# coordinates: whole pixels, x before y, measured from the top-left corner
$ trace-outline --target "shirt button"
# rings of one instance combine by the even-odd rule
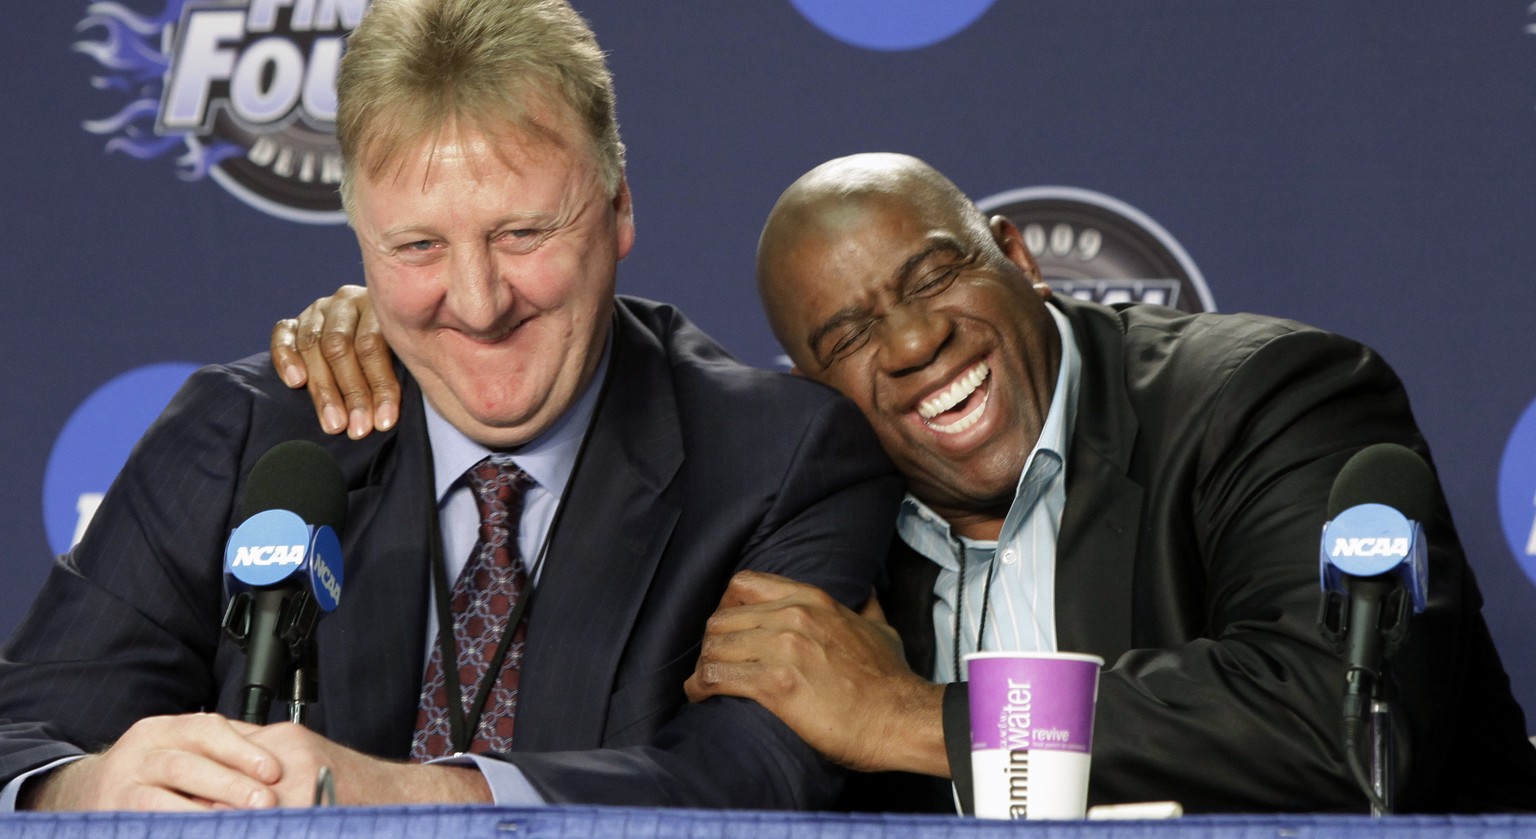
[[[1002,560],[1005,565],[1013,565],[1017,558],[1017,553],[1014,549],[1010,548],[1004,550],[1002,554]]]

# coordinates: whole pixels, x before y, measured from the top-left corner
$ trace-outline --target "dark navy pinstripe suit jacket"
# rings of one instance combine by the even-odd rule
[[[899,483],[855,407],[815,383],[742,367],[670,307],[620,297],[616,314],[612,365],[585,454],[575,473],[531,613],[514,750],[506,755],[550,801],[736,807],[814,807],[835,796],[841,777],[771,715],[745,700],[720,699],[689,706],[680,687],[694,665],[702,627],[734,570],[753,567],[813,582],[850,605],[863,600],[885,556]],[[249,468],[271,445],[293,438],[313,439],[336,454],[350,488],[343,604],[319,626],[321,695],[313,726],[339,743],[391,759],[407,757],[423,663],[428,584],[427,537],[431,500],[419,392],[408,376],[401,425],[357,443],[320,434],[305,396],[281,386],[264,355],[198,371],[139,444],[79,546],[59,560],[32,612],[4,649],[0,677],[0,780],[67,754],[102,748],[140,717],[208,709],[237,716],[241,655],[220,633],[222,552]]]

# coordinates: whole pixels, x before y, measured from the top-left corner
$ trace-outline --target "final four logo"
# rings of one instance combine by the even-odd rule
[[[338,191],[343,166],[333,132],[336,109],[335,79],[345,36],[358,24],[370,0],[168,0],[158,16],[144,16],[117,2],[93,2],[77,29],[93,39],[77,41],[74,48],[95,58],[107,72],[93,79],[95,87],[124,94],[125,102],[114,115],[83,124],[89,132],[108,136],[107,149],[147,161],[177,152],[178,175],[187,180],[209,178],[247,204],[279,218],[306,223],[344,222]]]
[[[976,202],[984,213],[1007,216],[1021,231],[1026,243],[1038,262],[1045,280],[1055,292],[1106,304],[1129,302],[1153,303],[1192,313],[1216,310],[1202,274],[1178,242],[1154,220],[1132,206],[1106,195],[1077,187],[1043,186],[1007,191]]]

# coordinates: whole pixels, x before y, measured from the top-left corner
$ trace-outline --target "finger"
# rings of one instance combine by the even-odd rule
[[[816,587],[795,581],[785,577],[770,573],[746,570],[738,572],[731,578],[721,603],[729,606],[754,604],[790,598],[798,594],[802,595],[814,591],[820,591]]]
[[[357,336],[355,344],[365,379],[372,394],[374,409],[372,420],[374,427],[385,432],[393,427],[398,418],[401,395],[399,383],[394,371],[392,355],[383,337],[378,320],[368,298],[363,297],[358,300],[361,310],[357,326]]]
[[[341,397],[330,368],[321,350],[321,339],[325,332],[327,320],[327,298],[319,298],[312,303],[297,317],[296,348],[306,369],[306,385],[322,429],[328,434],[336,434],[346,429],[347,420]]]
[[[771,693],[767,690],[767,675],[771,668],[759,662],[702,663],[684,684],[685,693],[691,702],[698,702],[714,696],[732,696],[761,701]]]
[[[763,701],[774,685],[769,682],[769,674],[789,670],[788,662],[798,661],[805,650],[805,638],[798,633],[780,628],[753,628],[707,636],[701,641],[700,656],[693,673],[685,683],[685,694],[694,702],[716,695],[729,695]]]
[[[143,796],[158,797],[144,788],[159,788],[209,804],[218,803],[234,807],[272,806],[277,800],[267,785],[278,780],[280,768],[276,755],[246,737],[224,717],[203,713],[150,718],[137,722],[103,757],[111,763],[99,767],[96,774],[112,786],[117,785],[120,776],[124,783],[117,787],[134,802]]]
[[[762,660],[776,654],[775,642],[786,630],[776,627],[751,627],[731,632],[705,635],[700,647],[700,664],[711,663],[734,663]]]
[[[876,595],[872,591],[868,600],[860,611],[860,616],[871,622],[879,624],[888,624],[886,617]]]
[[[338,800],[352,801],[352,784],[368,784],[364,768],[370,760],[332,742],[304,726],[291,723],[278,723],[263,727],[255,737],[279,756],[283,766],[283,779],[271,787],[281,807],[300,807],[313,805],[317,778],[321,767],[328,766],[336,773]]]
[[[263,727],[211,714],[194,714],[188,718],[191,723],[184,732],[189,741],[183,747],[233,769],[262,784],[274,783],[280,778],[281,766],[277,755],[253,738]]]
[[[210,756],[181,750],[161,749],[146,753],[140,763],[143,785],[132,793],[137,808],[139,799],[164,800],[163,792],[185,799],[196,799],[186,802],[195,809],[204,809],[219,805],[240,809],[273,807],[278,803],[277,795],[269,786],[231,764]]]
[[[707,619],[705,629],[705,639],[757,629],[789,629],[797,623],[799,616],[790,611],[803,605],[801,601],[791,598],[720,608]]]
[[[106,809],[124,810],[146,812],[206,812],[212,809],[230,809],[227,805],[217,806],[205,800],[193,798],[162,787],[142,786],[126,792],[122,801]]]
[[[376,428],[377,397],[374,388],[375,380],[387,380],[383,390],[394,394],[393,404],[398,406],[399,398],[387,345],[381,336],[365,287],[344,284],[330,297],[316,301],[314,307],[324,315],[324,323],[319,332],[318,351],[330,371],[336,389],[340,392],[345,411],[348,436],[360,440]],[[393,420],[398,414],[394,406],[384,413]]]
[[[296,336],[296,349],[306,370],[306,385],[322,429],[328,434],[337,434],[346,429],[346,414],[342,407],[342,401],[329,367],[319,349],[326,322],[326,298],[319,298],[303,310],[297,319]]]
[[[307,378],[305,367],[296,346],[298,325],[297,319],[289,318],[277,321],[273,328],[269,341],[273,366],[287,386],[295,389],[303,386]]]
[[[296,349],[302,354],[308,353],[313,347],[323,329],[325,317],[325,301],[329,298],[317,298],[308,305],[299,315],[296,319],[297,325],[295,329],[296,343]]]
[[[689,702],[699,702],[712,696],[717,695],[712,687],[703,682],[697,669],[684,683],[685,695]]]
[[[318,337],[316,348],[307,359],[313,365],[324,364],[344,406],[346,427],[349,437],[359,439],[372,431],[374,407],[372,389],[360,363],[355,343],[360,317],[353,300],[337,295],[324,302],[326,313],[323,326]]]
[[[329,434],[339,434],[347,429],[347,414],[342,406],[343,402],[329,367],[323,363],[310,365],[306,385],[322,429]]]

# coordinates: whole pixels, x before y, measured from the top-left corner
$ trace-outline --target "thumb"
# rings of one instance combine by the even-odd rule
[[[887,620],[875,594],[872,588],[869,598],[860,611],[860,616],[869,621],[879,624],[887,624]]]

